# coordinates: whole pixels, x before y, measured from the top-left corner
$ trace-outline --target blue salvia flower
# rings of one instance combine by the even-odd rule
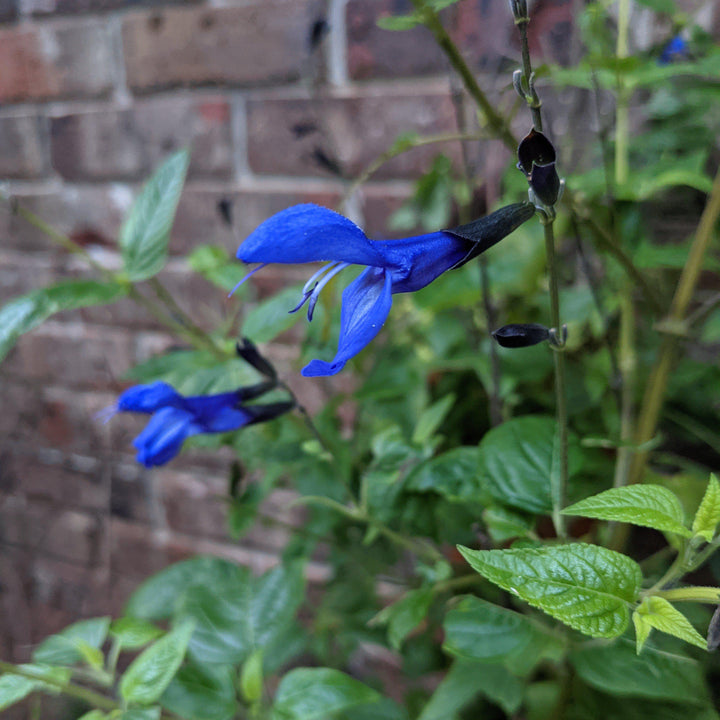
[[[687,59],[689,54],[689,48],[688,44],[681,35],[676,35],[665,45],[658,60],[658,64],[662,65],[666,65],[676,61]]]
[[[246,263],[262,263],[253,272],[270,263],[292,264],[328,261],[326,265],[312,275],[304,287],[302,299],[292,313],[308,303],[308,317],[310,321],[321,290],[334,276],[351,265],[365,266],[365,270],[345,289],[342,296],[341,323],[338,351],[332,361],[313,360],[301,371],[305,377],[335,375],[378,334],[389,313],[393,294],[416,291],[426,286],[447,270],[458,267],[498,242],[533,215],[535,209],[526,202],[505,207],[485,217],[460,227],[397,240],[372,240],[352,221],[328,209],[312,204],[298,205],[279,212],[260,225],[240,246],[236,257]]]
[[[163,465],[178,454],[186,438],[196,434],[229,432],[251,424],[272,419],[294,407],[293,402],[283,402],[245,406],[241,403],[258,397],[274,387],[275,383],[267,382],[225,393],[205,396],[183,396],[165,382],[156,382],[151,384],[135,386],[121,393],[113,412],[135,412],[153,415],[144,429],[132,442],[137,450],[137,461],[147,467]]]

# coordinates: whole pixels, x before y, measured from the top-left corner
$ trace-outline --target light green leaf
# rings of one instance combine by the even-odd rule
[[[133,708],[124,711],[117,716],[117,720],[160,720],[161,716],[161,709],[158,705],[153,707],[145,708]],[[116,720],[114,714],[111,720]]]
[[[359,681],[337,670],[326,668],[298,668],[287,673],[280,682],[275,699],[274,712],[281,717],[296,720],[322,720],[334,714],[340,713],[356,706],[379,701],[381,697],[377,692]]]
[[[485,663],[462,659],[456,659],[443,680],[419,716],[418,720],[446,720],[464,708],[476,695],[481,694],[500,706],[509,715],[513,715],[518,709],[522,701],[523,683],[502,665]]]
[[[270,298],[259,303],[251,310],[246,315],[241,334],[256,343],[262,343],[271,341],[278,335],[288,329],[296,322],[298,315],[290,312],[295,307],[303,296],[302,291],[302,286],[297,285],[283,290]]]
[[[112,622],[110,629],[110,634],[116,641],[121,650],[129,650],[138,649],[161,636],[163,632],[160,628],[146,621],[130,617],[122,617]]]
[[[388,624],[388,637],[391,645],[394,649],[399,650],[404,640],[414,628],[418,626],[426,617],[433,598],[432,588],[427,587],[408,591],[400,600],[385,608],[372,619],[371,624]]]
[[[187,150],[181,150],[168,158],[157,170],[145,185],[136,199],[120,231],[119,244],[121,249],[125,270],[130,280],[137,281],[148,279],[161,270],[166,261],[169,236],[184,183],[189,161],[189,154]]]
[[[263,690],[263,648],[258,648],[250,654],[242,666],[240,676],[240,688],[242,695],[247,702],[252,704],[261,699]]]
[[[398,16],[382,16],[377,19],[377,24],[381,29],[391,31],[403,31],[408,30],[423,24],[423,19],[420,12],[416,12],[410,14]]]
[[[108,716],[100,710],[91,710],[81,716],[78,720],[105,720]]]
[[[720,484],[715,474],[711,475],[707,489],[694,518],[692,526],[693,533],[701,537],[708,542],[712,541],[716,531],[717,527],[720,522]]]
[[[112,283],[104,283],[88,280],[64,282],[38,289],[10,301],[0,309],[0,361],[4,358],[21,335],[37,327],[52,315],[64,310],[71,310],[110,303],[125,295],[127,291],[126,286]]]
[[[465,659],[493,663],[524,652],[539,631],[527,617],[472,596],[467,596],[460,601],[457,606],[447,613],[444,623],[445,640],[442,647],[451,654]]]
[[[483,519],[490,535],[496,544],[501,544],[513,538],[528,536],[533,527],[533,523],[527,516],[509,509],[502,506],[492,506],[486,508],[483,512]]]
[[[645,617],[636,611],[633,611],[632,618],[635,629],[636,637],[636,653],[639,655],[652,630],[652,626],[647,621]]]
[[[461,553],[472,567],[485,578],[552,616],[585,634],[595,637],[614,637],[623,633],[629,622],[629,606],[636,600],[642,578],[639,566],[627,556],[598,546],[579,543],[577,544],[518,549],[478,551],[458,546]]]
[[[652,648],[645,648],[639,656],[631,642],[623,640],[607,645],[587,644],[571,654],[569,659],[581,679],[605,693],[662,700],[677,700],[693,705],[704,705],[709,701],[701,664],[688,658],[658,651]]]
[[[35,650],[32,657],[35,662],[51,665],[72,665],[85,661],[88,647],[99,650],[106,639],[110,623],[110,617],[103,617],[78,622],[69,626],[58,634],[50,636],[39,645]]]
[[[232,291],[247,274],[247,268],[242,264],[237,262],[231,257],[226,249],[220,246],[208,245],[200,245],[195,248],[187,258],[191,268],[200,274],[213,284],[227,291]],[[240,295],[239,291],[235,296]]]
[[[121,678],[119,689],[123,700],[128,703],[147,705],[157,702],[179,669],[184,657],[194,629],[194,622],[184,622],[144,650],[130,665]]]
[[[551,479],[555,433],[555,419],[543,416],[525,416],[512,419],[490,430],[480,442],[480,472],[491,494],[503,504],[533,513],[548,513],[552,510]],[[582,458],[576,439],[571,436],[569,452],[569,468],[571,477],[579,470]]]
[[[663,597],[653,596],[645,598],[633,615],[633,621],[636,615],[642,619],[643,623],[662,632],[672,635],[703,649],[707,647],[706,639],[696,630],[685,616]]]
[[[162,696],[160,702],[165,709],[186,720],[230,720],[236,716],[238,706],[234,682],[236,673],[234,666],[190,663],[185,663],[179,670]]]
[[[412,440],[413,444],[422,445],[429,441],[441,425],[452,408],[456,398],[454,394],[450,393],[439,400],[425,410],[420,416],[413,432]]]
[[[39,690],[55,693],[59,692],[58,683],[64,685],[70,680],[70,669],[50,667],[40,665],[24,664],[17,666],[19,670],[35,675],[38,679],[34,679],[10,673],[0,674],[0,710],[3,710],[22,700],[34,691]],[[43,681],[43,677],[54,682],[51,684]]]
[[[673,492],[659,485],[634,485],[625,487],[613,488],[583,500],[563,510],[563,514],[595,518],[604,520],[624,522],[690,537],[692,533],[685,527],[683,510],[680,502]]]

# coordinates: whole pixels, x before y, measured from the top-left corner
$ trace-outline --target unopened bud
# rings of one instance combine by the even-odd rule
[[[529,347],[540,343],[549,339],[550,335],[549,329],[542,325],[534,323],[527,324],[508,324],[491,333],[501,347],[512,348]]]

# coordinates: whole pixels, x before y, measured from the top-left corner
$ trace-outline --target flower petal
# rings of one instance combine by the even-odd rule
[[[302,370],[302,374],[307,377],[334,375],[342,369],[348,360],[361,351],[379,332],[388,315],[392,302],[392,283],[391,274],[380,268],[369,267],[348,286],[343,293],[342,302],[341,327],[338,350],[334,359],[330,363],[315,359]]]
[[[120,395],[117,402],[117,411],[152,413],[166,406],[176,406],[182,401],[182,397],[167,383],[158,381],[151,384],[140,385],[129,388]]]
[[[137,461],[146,467],[158,466],[166,463],[178,454],[185,439],[192,434],[196,434],[202,430],[193,421],[193,416],[189,411],[172,407],[166,407],[157,411],[152,417],[144,429],[135,439],[133,443],[137,450]]]
[[[242,244],[238,250],[237,257],[247,263],[278,263],[293,264],[322,261],[339,261],[358,264],[382,266],[383,259],[361,229],[350,220],[328,209],[312,204],[300,204],[286,209],[272,216],[258,227]]]

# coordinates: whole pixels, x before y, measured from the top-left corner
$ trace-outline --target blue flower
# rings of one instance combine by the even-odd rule
[[[163,382],[156,382],[151,384],[132,387],[121,394],[114,412],[135,412],[153,415],[144,429],[132,442],[137,450],[137,461],[147,467],[158,466],[166,463],[178,454],[185,439],[195,434],[228,432],[255,423],[271,419],[293,408],[293,403],[288,402],[243,406],[242,402],[258,397],[274,387],[275,383],[267,382],[222,394],[186,397],[181,395],[169,385]]]
[[[458,267],[498,242],[534,214],[534,208],[527,202],[504,207],[490,215],[460,227],[397,240],[372,240],[356,225],[348,219],[328,209],[311,204],[298,205],[279,212],[260,225],[240,246],[237,257],[246,263],[262,263],[258,269],[269,263],[302,263],[330,261],[313,275],[305,286],[302,299],[292,313],[308,302],[308,319],[311,320],[320,292],[330,279],[350,265],[361,265],[367,268],[343,291],[339,345],[333,361],[312,360],[301,372],[305,377],[335,375],[378,334],[389,313],[393,294],[420,290],[448,270]]]
[[[658,65],[666,65],[676,61],[684,60],[688,58],[689,50],[688,43],[683,39],[681,35],[676,35],[664,47],[658,60]]]

